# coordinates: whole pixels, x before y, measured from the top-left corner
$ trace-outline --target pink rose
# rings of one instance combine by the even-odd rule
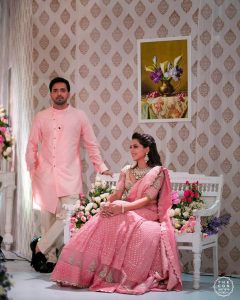
[[[4,133],[5,133],[7,129],[5,128],[7,127],[0,127],[0,131]]]
[[[83,216],[81,217],[81,221],[85,223],[87,219],[85,218],[87,217]]]
[[[195,198],[199,198],[199,193],[197,192],[195,192],[194,196]]]
[[[175,204],[181,203],[179,202],[182,200],[180,200],[178,192],[174,191],[172,191],[171,195],[172,199],[172,203]]]

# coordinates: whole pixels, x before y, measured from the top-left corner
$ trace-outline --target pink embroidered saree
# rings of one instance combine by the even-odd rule
[[[127,195],[126,201],[133,201],[142,197],[147,194],[153,199],[158,199],[143,208],[121,214],[107,218],[97,215],[87,222],[63,249],[59,259],[52,274],[51,279],[64,285],[84,288],[88,288],[93,291],[112,292],[131,294],[142,294],[149,291],[161,291],[174,290],[178,291],[182,290],[181,273],[178,255],[172,226],[167,212],[171,204],[170,183],[167,169],[160,167],[154,167],[144,177],[129,188]],[[127,170],[126,173],[122,172],[117,188],[122,189],[126,188],[127,182]]]

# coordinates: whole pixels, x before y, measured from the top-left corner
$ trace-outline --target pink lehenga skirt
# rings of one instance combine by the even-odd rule
[[[52,274],[51,279],[65,286],[72,286],[82,288],[88,288],[92,291],[113,292],[132,294],[142,294],[148,291],[159,291],[174,290],[178,291],[182,289],[181,276],[179,272],[178,263],[170,245],[166,226],[156,221],[147,220],[139,215],[134,211],[108,218],[97,215],[85,224],[63,249],[58,262]]]

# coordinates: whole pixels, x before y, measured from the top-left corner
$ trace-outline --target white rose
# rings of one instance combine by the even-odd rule
[[[177,221],[174,225],[176,229],[180,228],[181,226],[182,225],[178,222]]]
[[[89,216],[90,214],[89,210],[88,212],[87,210],[85,213],[85,216]]]
[[[185,211],[183,214],[184,218],[190,217],[189,216],[189,212]]]
[[[96,212],[96,209],[92,209],[91,212],[92,214],[96,214],[97,210]]]
[[[181,209],[180,208],[176,208],[175,211],[175,215],[180,215],[181,211]]]
[[[97,214],[100,210],[100,208],[97,208],[96,210]]]
[[[12,148],[10,147],[8,147],[5,151],[7,154],[8,155],[12,152]]]
[[[95,187],[100,187],[101,186],[101,182],[97,181],[95,183]]]
[[[170,209],[169,212],[169,216],[172,217],[176,214],[175,213],[174,209]]]
[[[95,203],[93,203],[93,207],[94,209],[98,208],[98,205]]]
[[[99,197],[95,197],[94,201],[98,203],[102,202],[101,201],[101,196],[97,196]]]
[[[5,115],[5,113],[4,112],[0,112],[0,118],[4,117]]]
[[[86,207],[85,206],[85,211],[90,211],[92,209],[93,205],[93,203],[88,203]]]

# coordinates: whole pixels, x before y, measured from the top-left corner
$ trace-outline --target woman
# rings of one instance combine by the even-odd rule
[[[63,249],[61,255],[52,275],[51,279],[65,286],[74,286],[82,288],[88,288],[93,291],[114,292],[132,294],[142,294],[148,291],[182,290],[181,274],[173,229],[168,214],[168,210],[171,205],[171,196],[170,184],[167,169],[162,167],[155,141],[152,136],[145,134],[133,133],[130,149],[132,157],[135,162],[135,166],[127,166],[122,169],[115,193],[109,196],[108,201],[99,214],[88,221]]]

